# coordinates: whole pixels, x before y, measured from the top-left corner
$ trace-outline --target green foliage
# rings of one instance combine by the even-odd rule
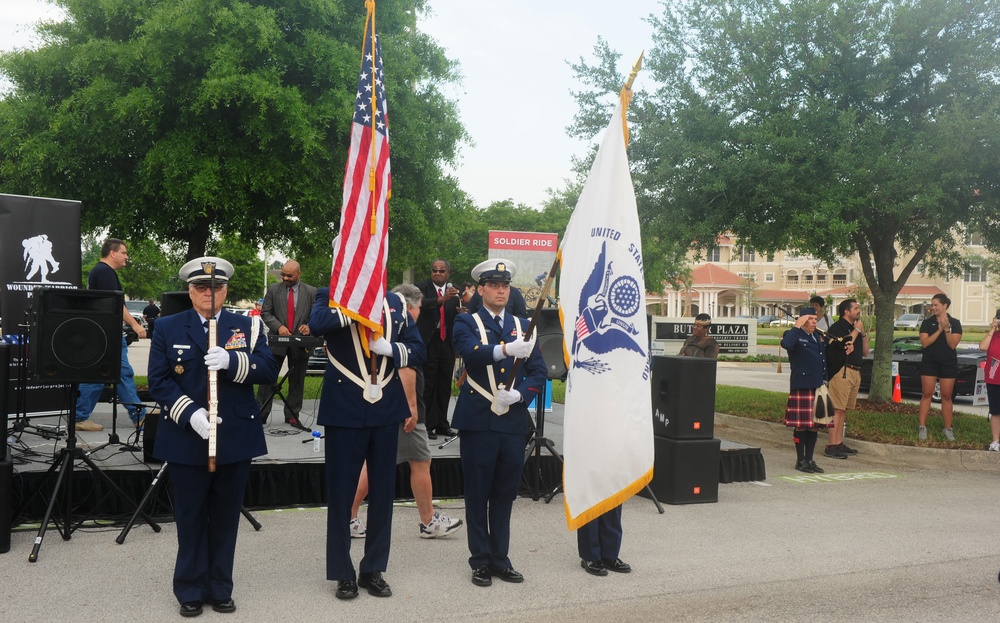
[[[630,111],[633,133],[630,156],[644,230],[644,255],[649,258],[663,239],[704,248],[714,245],[719,234],[729,231],[758,252],[799,249],[831,264],[839,256],[858,254],[882,333],[890,333],[896,295],[920,260],[956,262],[954,239],[968,227],[982,232],[990,248],[1000,249],[1000,148],[1000,83],[995,79],[1000,60],[1000,0],[849,0],[832,4],[823,0],[681,0],[665,4],[663,14],[652,19],[654,46],[645,65],[655,84],[649,91],[637,93]],[[593,65],[582,61],[573,67],[589,90],[578,94],[580,109],[571,131],[589,137],[605,125],[612,96],[622,85],[616,54],[599,39]],[[889,358],[880,352],[874,368],[878,387],[888,387]],[[899,251],[912,254],[905,264],[897,262]]]
[[[36,50],[22,50],[0,55],[0,73],[13,83],[13,91],[0,102],[0,191],[81,199],[84,231],[128,232],[130,241],[148,238],[185,246],[188,259],[202,255],[214,239],[237,234],[251,249],[287,247],[304,256],[328,250],[339,216],[365,15],[363,3],[345,0],[60,0],[68,18],[40,28],[45,45]],[[417,14],[425,9],[425,0],[379,3],[378,22],[386,71],[392,145],[394,229],[415,248],[427,247],[420,225],[449,189],[441,168],[455,158],[457,144],[466,138],[454,104],[441,95],[441,85],[456,80],[455,68],[439,46],[416,28]]]

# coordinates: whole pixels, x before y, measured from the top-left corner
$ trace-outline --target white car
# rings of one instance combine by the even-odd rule
[[[902,314],[894,323],[894,329],[899,330],[918,330],[921,324],[922,324],[923,318],[920,314]]]
[[[773,327],[786,326],[791,326],[795,324],[796,319],[790,318],[786,316],[772,321],[770,322],[769,326]]]

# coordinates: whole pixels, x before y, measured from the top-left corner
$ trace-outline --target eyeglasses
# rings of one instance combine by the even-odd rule
[[[449,272],[448,269],[432,269],[431,272],[434,273],[447,273]]]
[[[211,284],[193,284],[194,289],[198,292],[202,293],[211,289]],[[214,291],[219,291],[225,287],[225,284],[215,284]]]
[[[505,290],[510,290],[510,283],[504,282],[486,282],[486,286],[496,289]]]

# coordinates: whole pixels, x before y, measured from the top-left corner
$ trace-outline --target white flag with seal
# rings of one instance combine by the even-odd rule
[[[635,195],[628,164],[624,114],[628,97],[625,89],[606,132],[561,244],[559,298],[568,373],[565,398],[564,495],[568,527],[572,531],[616,507],[645,487],[652,477],[654,455],[649,377],[649,347],[640,232]]]

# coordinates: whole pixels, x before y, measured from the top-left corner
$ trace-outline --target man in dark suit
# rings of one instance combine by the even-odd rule
[[[388,597],[393,593],[381,573],[386,570],[389,557],[399,424],[412,415],[398,371],[404,367],[421,365],[425,357],[424,345],[401,296],[392,292],[385,295],[382,324],[384,337],[368,341],[371,356],[376,360],[377,384],[372,384],[369,366],[370,359],[362,344],[362,339],[368,332],[339,309],[330,307],[328,288],[320,288],[309,322],[315,334],[324,336],[329,354],[320,402],[318,423],[325,427],[326,451],[325,459],[328,512],[327,533],[327,579],[338,582],[335,596],[340,599],[356,598],[360,586],[373,596]],[[351,509],[362,466],[366,461],[369,483],[369,497],[364,554],[356,573],[350,554]]]
[[[158,424],[153,456],[168,463],[178,537],[178,550],[173,579],[173,591],[181,605],[180,614],[186,617],[201,615],[203,604],[210,603],[216,612],[233,612],[236,606],[232,598],[234,558],[239,521],[252,458],[267,452],[252,385],[274,383],[279,371],[258,321],[222,310],[234,266],[221,258],[203,257],[184,264],[178,275],[187,282],[193,308],[159,320],[151,343],[148,365],[149,390],[153,398],[165,407]],[[210,423],[208,392],[210,370],[217,373],[216,471],[208,471]],[[217,342],[209,347],[207,325],[214,309],[217,322]],[[204,266],[214,262],[214,281]]]
[[[456,433],[450,428],[447,416],[450,404],[452,383],[456,357],[452,339],[454,320],[459,311],[460,303],[459,292],[449,281],[451,268],[448,262],[440,258],[432,261],[430,278],[416,284],[424,297],[417,323],[427,351],[427,358],[423,368],[425,382],[424,399],[426,407],[426,426],[429,439],[436,439],[438,435],[451,436]]]
[[[539,395],[547,377],[546,365],[533,343],[521,338],[529,322],[505,312],[513,272],[511,263],[495,258],[482,263],[471,271],[484,305],[474,314],[462,314],[456,318],[454,333],[456,352],[464,359],[467,375],[459,394],[453,422],[460,431],[460,453],[464,477],[469,549],[473,583],[479,586],[491,586],[493,575],[506,582],[523,582],[523,576],[513,568],[508,556],[511,513],[523,469],[525,444],[530,418],[527,404]],[[514,367],[515,359],[522,359],[518,374],[508,390],[505,386]]]
[[[297,261],[290,260],[282,266],[281,281],[268,287],[260,315],[272,335],[287,336],[296,335],[311,336],[308,320],[316,297],[316,288],[301,281],[301,270]],[[271,350],[280,369],[286,357],[288,358],[287,391],[284,407],[284,421],[293,427],[303,430],[310,430],[302,424],[299,415],[303,404],[304,383],[310,349],[272,345]],[[261,385],[258,389],[257,399],[261,407],[261,421],[266,423],[270,414],[275,387],[271,385]]]

